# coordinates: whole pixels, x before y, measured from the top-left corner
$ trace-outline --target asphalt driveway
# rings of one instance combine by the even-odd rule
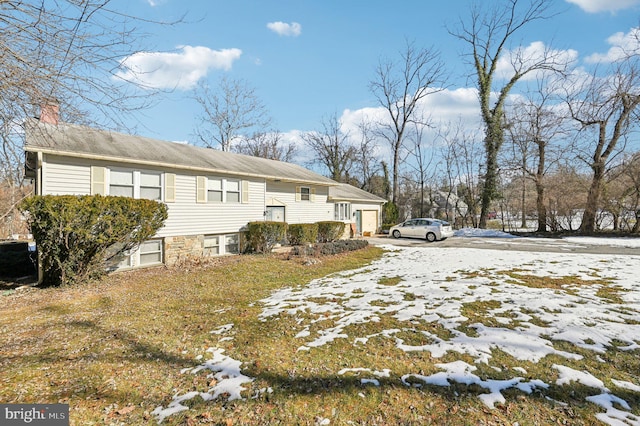
[[[633,245],[639,246],[640,238],[604,238],[597,244],[592,243],[593,238],[586,238],[581,242],[579,237],[568,240],[560,238],[518,237],[505,238],[501,237],[461,237],[455,236],[442,241],[430,243],[420,239],[401,238],[397,239],[384,235],[378,235],[367,238],[370,244],[377,245],[389,244],[399,246],[442,248],[462,247],[495,250],[511,250],[537,252],[577,253],[600,254],[640,255],[640,248]],[[628,241],[628,245],[618,243]]]

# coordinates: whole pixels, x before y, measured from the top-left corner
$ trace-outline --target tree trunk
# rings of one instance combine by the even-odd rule
[[[544,197],[545,197],[545,188],[543,178],[544,178],[546,158],[546,143],[543,141],[538,139],[536,143],[538,147],[538,164],[535,179],[536,192],[537,196],[536,200],[536,204],[538,220],[537,232],[547,232],[547,215]]]
[[[491,203],[494,198],[497,191],[498,180],[497,177],[497,168],[498,170],[497,157],[498,151],[500,144],[497,138],[503,135],[498,136],[494,132],[488,131],[487,134],[485,144],[487,159],[486,170],[483,189],[481,199],[481,209],[479,223],[479,228],[486,229],[487,225],[487,218],[491,207]]]
[[[536,192],[537,196],[536,200],[537,216],[537,232],[547,232],[547,216],[546,207],[544,203],[545,191],[544,186],[540,180],[536,180]]]
[[[525,228],[527,227],[525,210],[526,212],[526,180],[524,168],[523,169],[522,183],[521,204],[521,228]]]
[[[601,189],[601,185],[604,178],[604,162],[599,162],[593,165],[593,169],[594,173],[591,185],[589,189],[587,200],[580,228],[580,232],[595,232],[596,228],[596,217]]]
[[[399,189],[399,166],[400,158],[399,160],[400,147],[397,141],[394,150],[393,173],[392,201],[396,206],[397,204]]]

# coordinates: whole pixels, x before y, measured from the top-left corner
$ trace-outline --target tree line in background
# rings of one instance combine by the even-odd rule
[[[640,97],[640,41],[609,64],[602,64],[591,71],[573,69],[567,54],[549,47],[533,52],[525,48],[508,49],[523,27],[554,17],[553,0],[506,0],[499,2],[479,2],[448,32],[465,46],[464,59],[477,88],[480,123],[474,127],[463,121],[437,122],[424,106],[429,97],[448,88],[448,73],[439,51],[407,41],[397,58],[382,58],[375,67],[369,88],[378,105],[376,116],[362,116],[357,126],[349,131],[336,112],[322,118],[317,129],[299,135],[306,151],[313,153],[308,163],[336,181],[349,183],[386,199],[384,222],[393,223],[408,217],[435,216],[446,218],[461,226],[487,227],[495,216],[510,220],[505,226],[529,227],[534,220],[537,231],[581,230],[588,233],[604,228],[639,232],[640,190],[640,155],[636,138]],[[145,108],[150,98],[146,92],[143,98],[127,84],[112,78],[118,59],[131,52],[131,40],[140,39],[134,25],[135,19],[109,9],[109,1],[62,1],[53,6],[44,1],[28,3],[10,0],[0,3],[2,74],[0,85],[0,130],[3,140],[0,198],[0,223],[14,215],[12,207],[27,193],[22,179],[21,120],[46,98],[62,99],[65,121],[87,123],[97,115],[108,118],[111,126],[122,126],[122,117]],[[295,161],[299,146],[276,129],[266,108],[249,82],[225,77],[212,87],[203,82],[191,94],[202,110],[195,132],[197,145],[284,161]],[[514,93],[515,85],[525,90]]]

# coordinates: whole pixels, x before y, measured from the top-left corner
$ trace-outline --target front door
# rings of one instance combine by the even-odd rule
[[[265,219],[266,221],[283,222],[285,221],[285,206],[267,206]]]
[[[363,230],[362,227],[362,211],[360,210],[356,210],[356,235],[362,235]]]

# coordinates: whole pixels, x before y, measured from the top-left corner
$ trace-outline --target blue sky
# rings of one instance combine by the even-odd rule
[[[144,72],[145,84],[163,88],[176,87],[139,118],[137,133],[164,140],[192,141],[200,106],[188,97],[191,89],[200,79],[215,84],[223,75],[247,81],[253,87],[273,118],[275,128],[286,134],[319,129],[322,118],[336,113],[347,122],[361,111],[378,107],[368,87],[380,57],[397,59],[407,40],[414,41],[417,47],[437,47],[445,61],[450,77],[450,88],[431,99],[429,106],[444,119],[459,116],[471,120],[477,120],[477,100],[470,68],[461,56],[466,46],[449,34],[446,28],[456,28],[459,20],[468,18],[470,0],[399,0],[394,2],[379,0],[223,0],[118,0],[111,5],[134,15],[154,20],[169,21],[186,14],[185,23],[167,28],[150,27],[146,44],[154,49],[122,60]],[[575,59],[578,67],[591,66],[597,58],[602,62],[640,23],[640,0],[556,0],[557,17],[529,25],[514,38],[512,48],[542,45],[565,51]]]

